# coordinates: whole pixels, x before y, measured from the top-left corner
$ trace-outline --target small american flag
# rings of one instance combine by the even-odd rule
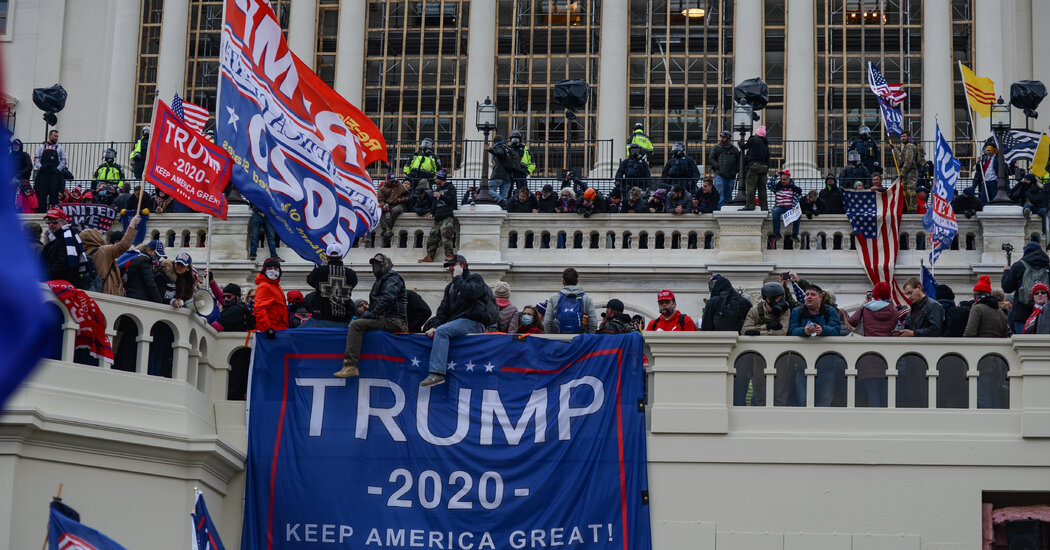
[[[890,286],[893,299],[896,304],[908,304],[907,300],[894,278],[895,267],[899,246],[899,231],[903,208],[903,184],[898,180],[884,192],[877,192],[872,190],[858,191],[843,191],[843,200],[846,214],[855,232],[858,253],[872,283],[885,282]]]
[[[869,86],[876,95],[887,100],[893,108],[898,108],[907,96],[906,92],[904,92],[900,83],[888,83],[874,63],[868,62]]]
[[[210,116],[207,110],[197,105],[182,100],[176,92],[172,102],[172,110],[191,127],[199,132],[203,132],[204,126]]]
[[[1035,155],[1041,136],[1040,132],[1036,132],[1022,129],[1011,129],[1010,131],[1003,134],[1001,140],[1003,155],[1005,161],[1008,165],[1016,160],[1026,160],[1030,161],[1034,160]]]

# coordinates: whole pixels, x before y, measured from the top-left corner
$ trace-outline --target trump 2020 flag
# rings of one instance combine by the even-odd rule
[[[928,234],[932,247],[929,257],[930,265],[934,266],[942,251],[949,249],[958,231],[958,224],[951,203],[954,197],[956,182],[959,176],[961,164],[953,155],[951,148],[940,132],[938,123],[936,130],[934,173],[934,184],[930,198],[929,207],[923,219],[923,224]]]
[[[429,388],[418,385],[427,374],[432,340],[421,334],[403,336],[375,330],[366,333],[357,378],[339,379],[330,375],[342,365],[346,332],[326,328],[279,331],[275,339],[256,339],[249,396],[248,452],[242,550],[333,548],[529,549],[652,550],[646,476],[645,415],[638,405],[644,396],[641,335],[579,335],[569,342],[504,335],[471,335],[454,338],[449,352],[446,383]]]
[[[191,545],[191,550],[224,550],[224,547],[205,504],[203,493],[198,490],[196,493],[194,512],[191,513],[192,534]]]
[[[369,232],[381,215],[375,189],[365,167],[374,162],[387,160],[385,143],[377,127],[355,107],[338,95],[289,50],[276,16],[266,0],[227,0],[220,51],[221,69],[216,125],[216,142],[234,157],[233,185],[270,219],[281,239],[304,258],[319,264],[328,245],[339,242],[348,251],[356,236]]]
[[[884,97],[878,97],[884,126],[887,132],[899,138],[903,130],[902,125],[903,117],[900,109],[892,106]]]
[[[899,231],[903,208],[903,185],[899,179],[883,191],[868,190],[860,191],[843,191],[843,200],[846,214],[854,230],[859,255],[872,284],[883,282],[889,284],[894,303],[901,305],[908,302],[894,277],[895,266],[899,248]]]
[[[52,503],[50,510],[50,519],[48,529],[48,550],[126,550],[123,546],[101,533],[67,516],[60,512],[63,508]],[[66,508],[68,513],[71,509]]]
[[[936,291],[938,284],[932,272],[925,265],[921,265],[921,280],[923,291],[924,293],[932,298],[936,299]]]

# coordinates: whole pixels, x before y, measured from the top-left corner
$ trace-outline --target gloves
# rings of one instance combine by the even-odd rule
[[[767,329],[776,331],[777,330],[781,330],[783,327],[782,323],[778,322],[779,321],[775,321],[766,324]]]
[[[366,310],[362,315],[362,318],[367,319],[375,319],[376,317],[376,313],[370,310]]]
[[[453,276],[456,277],[462,276],[464,270],[462,265],[461,264],[457,264],[453,266]]]
[[[268,339],[274,339],[276,335],[274,329],[271,328],[266,330],[265,334]]]
[[[757,330],[751,329],[753,330],[748,330],[744,332],[744,335],[751,336],[759,336],[760,332]]]

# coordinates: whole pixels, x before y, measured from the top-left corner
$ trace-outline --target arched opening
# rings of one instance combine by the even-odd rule
[[[849,249],[855,251],[857,248],[856,235],[854,234],[850,234],[849,237]]]
[[[190,239],[191,233],[188,229],[181,232],[181,242],[180,246],[185,248],[190,246]]]
[[[966,236],[966,250],[976,250],[976,235],[972,233],[968,233]]]
[[[164,243],[166,247],[174,247],[176,239],[176,232],[173,230],[168,230],[166,233]]]
[[[793,352],[788,352],[779,356],[774,363],[774,369],[776,370],[774,386],[774,406],[787,406],[804,407],[806,403],[806,383],[804,371],[806,367],[806,360],[800,355]]]
[[[699,245],[699,241],[697,232],[693,231],[688,233],[687,242],[687,248],[691,250],[698,249]]]
[[[799,235],[799,250],[810,250],[811,246],[811,237],[808,232],[804,232]]]
[[[827,235],[821,231],[817,236],[817,248],[821,250],[827,250]]]
[[[133,318],[127,315],[120,315],[114,323],[116,335],[112,344],[114,351],[114,360],[113,369],[134,373],[137,369],[137,348],[140,331],[139,323]]]
[[[583,249],[583,231],[575,231],[573,234],[573,240],[572,247],[575,249]]]
[[[531,249],[535,247],[535,233],[532,231],[528,231],[525,233],[524,244],[524,248]]]
[[[818,407],[844,407],[846,403],[847,388],[845,372],[847,365],[843,357],[839,353],[830,352],[822,355],[816,360],[815,366],[817,373],[814,388],[814,405]]]
[[[705,232],[704,237],[704,249],[714,249],[715,245],[715,235],[711,232]]]
[[[909,233],[901,232],[899,239],[899,250],[909,250]]]
[[[227,399],[233,401],[245,401],[248,388],[248,378],[251,355],[251,348],[243,347],[234,351],[231,355],[229,361],[230,369],[227,384]]]
[[[833,241],[833,250],[842,250],[843,246],[843,235],[837,231],[833,236],[832,243]]]
[[[938,409],[958,408],[963,409],[968,408],[969,398],[969,390],[967,376],[968,364],[962,356],[955,354],[946,354],[939,359],[936,366],[937,372],[936,405]]]
[[[518,231],[510,231],[508,235],[508,248],[512,249],[517,248],[518,242]]]
[[[197,233],[198,242],[197,240],[197,247],[205,247],[207,240],[207,235],[206,231],[202,230]]]
[[[408,233],[405,229],[398,232],[397,244],[398,248],[407,248],[409,239]]]
[[[174,328],[165,322],[161,321],[154,324],[150,332],[152,339],[149,348],[149,359],[147,373],[150,375],[171,378],[173,370],[175,337]]]
[[[655,235],[654,242],[654,249],[665,249],[665,235],[662,231],[658,231]]]
[[[639,243],[638,245],[639,249],[649,249],[649,235],[645,232],[641,232],[639,235]]]
[[[921,355],[910,353],[899,358],[896,364],[896,369],[898,373],[896,381],[896,408],[928,408],[928,380],[927,376],[928,364]]]
[[[925,232],[918,232],[915,237],[915,250],[926,250],[926,246],[927,240]]]
[[[754,352],[746,352],[738,356],[734,364],[735,372],[733,390],[733,406],[764,406],[766,402],[766,382],[764,372],[767,363],[761,354]]]
[[[623,249],[630,249],[632,246],[632,234],[629,232],[624,232],[622,235],[622,245],[621,245]]]
[[[589,235],[589,241],[588,245],[590,249],[599,249],[600,245],[600,234],[596,231],[592,231]]]
[[[977,368],[979,374],[977,384],[977,408],[982,409],[1008,409],[1010,397],[1008,378],[1009,365],[1003,357],[995,354],[989,354],[984,356],[978,361]]]
[[[959,236],[957,233],[953,238],[949,248],[951,249],[949,250],[959,250]]]
[[[681,249],[681,238],[682,236],[680,232],[674,231],[671,237],[671,249]]]
[[[425,239],[423,230],[417,230],[414,234],[414,241],[413,248],[420,249],[424,248],[425,243]]]
[[[614,231],[609,231],[606,235],[606,242],[605,249],[616,249],[616,235]]]
[[[858,358],[856,365],[857,375],[856,382],[855,403],[856,407],[887,407],[887,398],[888,390],[886,373],[888,365],[885,359],[877,353],[866,353]]]
[[[62,307],[53,302],[47,301],[44,307],[44,313],[48,322],[46,329],[59,336],[53,339],[53,346],[47,351],[43,357],[48,359],[61,360],[62,356],[63,342],[64,338],[62,328],[65,321],[65,313]]]
[[[545,249],[549,249],[551,246],[551,233],[547,231],[543,231],[541,234],[541,239],[540,248]]]

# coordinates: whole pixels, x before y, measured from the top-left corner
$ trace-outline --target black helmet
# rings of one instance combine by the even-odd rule
[[[645,128],[641,122],[637,122],[633,125],[633,129],[636,130],[641,130]]]
[[[684,144],[681,142],[676,142],[672,147],[671,151],[673,152],[671,153],[680,152],[684,152]]]
[[[761,295],[763,299],[768,299],[786,295],[782,285],[776,282],[766,282],[761,289]]]
[[[509,139],[513,139],[515,138],[522,139],[522,135],[520,131],[515,129],[511,131],[509,135]]]
[[[111,161],[115,159],[116,155],[116,151],[112,148],[107,148],[104,152],[103,159],[107,161]]]
[[[433,140],[430,138],[424,138],[421,142],[421,148],[427,150],[432,150],[433,148]]]

